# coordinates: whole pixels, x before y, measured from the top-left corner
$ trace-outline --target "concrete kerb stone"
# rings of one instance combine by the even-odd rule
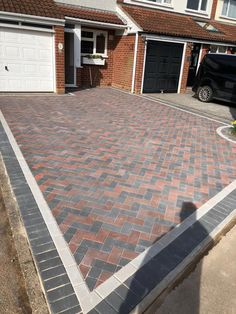
[[[25,282],[26,290],[29,300],[32,311],[32,313],[38,314],[45,313],[45,314],[49,313],[48,306],[43,291],[43,286],[39,277],[37,273],[33,257],[31,253],[27,238],[26,230],[21,219],[19,209],[17,203],[15,199],[14,193],[11,187],[9,179],[1,154],[0,155],[0,192],[2,195],[3,201],[8,217],[19,262],[23,277]]]

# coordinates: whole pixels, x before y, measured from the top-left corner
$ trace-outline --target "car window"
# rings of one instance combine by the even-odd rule
[[[224,74],[224,73],[228,74],[232,74],[236,75],[236,57],[232,56],[223,56],[217,55],[219,56],[214,55],[216,56],[207,57],[205,61],[206,65],[210,67],[211,69],[221,73]]]

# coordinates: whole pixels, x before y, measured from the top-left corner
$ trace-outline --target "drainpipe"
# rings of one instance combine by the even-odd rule
[[[138,32],[136,32],[135,42],[135,46],[134,55],[133,67],[132,82],[131,93],[134,93],[135,85],[135,79],[136,71],[137,59],[138,45],[138,41],[139,35],[138,37]]]

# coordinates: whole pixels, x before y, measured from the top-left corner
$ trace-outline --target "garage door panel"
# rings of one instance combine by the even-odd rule
[[[20,50],[19,48],[12,45],[13,46],[6,46],[5,49],[4,55],[3,57],[7,56],[7,59],[16,59],[20,58]]]
[[[178,88],[179,79],[182,59],[183,49],[183,45],[181,44],[160,42],[156,41],[149,41],[147,48],[145,69],[144,80],[143,92],[150,93],[163,92],[177,92]]]
[[[24,48],[22,49],[23,59],[29,61],[35,60],[35,55],[37,55],[37,50],[32,48]]]
[[[49,49],[40,49],[39,52],[39,57],[41,61],[45,60],[46,61],[50,58],[51,52],[51,50]]]
[[[0,85],[0,91],[18,92],[27,91],[31,92],[36,91],[53,91],[54,87],[53,53],[53,35],[50,33],[44,33],[36,31],[8,29],[0,29],[0,55],[2,60],[0,68],[0,81],[5,83]],[[5,66],[7,66],[7,70],[5,70]]]
[[[3,37],[3,40],[7,41],[9,43],[16,43],[20,41],[20,39],[19,34],[12,30],[10,32],[9,30],[6,34],[5,32],[2,37]]]
[[[34,74],[37,70],[37,66],[34,64],[28,64],[24,65],[24,70],[25,74],[27,74],[29,76]]]

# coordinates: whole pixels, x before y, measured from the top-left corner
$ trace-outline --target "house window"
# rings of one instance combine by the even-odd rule
[[[87,30],[83,29],[81,33],[81,54],[83,55],[90,54],[106,56],[107,54],[107,32],[103,31]]]
[[[224,16],[232,18],[236,18],[236,0],[224,0],[222,14]]]
[[[197,11],[206,11],[207,9],[207,0],[188,0],[187,3],[187,9],[189,9]]]
[[[224,46],[211,45],[210,48],[210,53],[227,53],[227,48],[228,47]]]

